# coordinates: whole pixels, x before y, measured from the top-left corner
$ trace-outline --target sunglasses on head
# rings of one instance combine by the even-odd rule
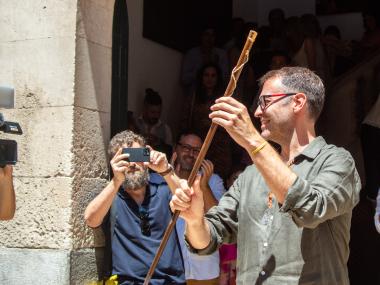
[[[138,215],[140,219],[140,226],[141,232],[143,235],[150,236],[151,230],[149,222],[149,215],[148,211],[145,207],[141,206],[139,208],[139,215]]]

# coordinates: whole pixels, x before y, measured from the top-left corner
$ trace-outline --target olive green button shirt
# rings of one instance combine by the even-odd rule
[[[360,180],[352,156],[345,150],[332,145],[328,145],[322,137],[316,137],[296,159],[291,169],[297,174],[297,179],[289,189],[283,205],[279,205],[274,199],[272,208],[267,207],[269,190],[263,178],[254,165],[248,167],[239,177],[220,201],[218,206],[212,208],[206,215],[210,228],[212,240],[208,247],[202,250],[190,249],[199,254],[208,254],[214,251],[223,243],[238,243],[237,284],[299,284],[342,285],[349,284],[347,265],[349,250],[350,227],[352,210],[359,200]]]

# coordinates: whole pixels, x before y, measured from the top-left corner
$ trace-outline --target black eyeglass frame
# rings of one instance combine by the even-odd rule
[[[143,207],[140,206],[138,216],[140,220],[140,229],[142,234],[148,236],[150,236],[151,230],[149,220],[149,214],[147,209]]]
[[[196,155],[198,155],[200,152],[201,148],[199,147],[193,147],[187,144],[184,144],[179,142],[176,144],[183,148],[185,152],[190,153],[191,151]]]

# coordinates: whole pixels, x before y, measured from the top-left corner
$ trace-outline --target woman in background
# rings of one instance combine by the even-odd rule
[[[181,131],[188,129],[192,129],[196,131],[204,141],[211,124],[211,120],[209,118],[210,108],[216,99],[223,96],[224,88],[224,84],[219,66],[213,63],[210,63],[203,66],[200,70],[197,77],[197,82],[195,91],[188,99],[185,103],[183,115],[181,122]],[[231,140],[226,131],[222,128],[218,128],[213,139],[207,154],[207,158],[214,162],[214,171],[221,176],[224,180],[229,176],[232,158],[231,157]]]

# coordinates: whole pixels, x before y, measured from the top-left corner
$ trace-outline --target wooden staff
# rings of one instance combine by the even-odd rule
[[[224,94],[224,97],[232,96],[235,89],[243,67],[249,59],[249,53],[252,46],[256,38],[257,33],[251,29],[248,35],[244,46],[237,63],[233,70],[232,70],[230,79]],[[173,215],[171,220],[165,232],[155,257],[144,281],[144,285],[148,285],[160,258],[166,245],[170,235],[173,230],[177,220],[180,214],[180,210],[176,210]],[[217,124],[212,123],[193,167],[188,179],[188,185],[192,186],[195,180],[197,174],[200,168],[202,162],[208,150],[212,140],[217,128]]]

